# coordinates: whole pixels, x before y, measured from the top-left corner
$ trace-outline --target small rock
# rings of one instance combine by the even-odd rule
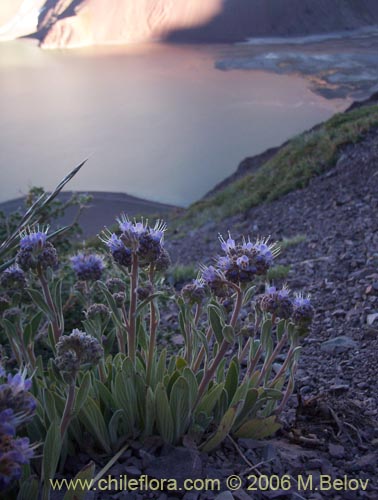
[[[214,499],[217,500],[234,500],[234,498],[230,491],[225,491],[221,493]]]
[[[341,458],[344,456],[345,452],[345,448],[341,445],[330,443],[328,449],[331,456],[335,458]]]
[[[367,324],[370,326],[372,326],[374,322],[378,323],[378,313],[367,314]]]
[[[331,354],[338,354],[357,347],[357,343],[352,339],[346,336],[339,336],[328,340],[322,343],[320,349],[324,352]]]
[[[157,457],[146,467],[145,472],[148,475],[158,479],[166,478],[168,470],[169,472],[169,477],[176,479],[178,481],[182,481],[188,478],[196,478],[201,477],[202,471],[202,464],[200,456],[198,452],[189,448],[178,447],[172,449],[169,455]]]
[[[142,473],[140,469],[132,465],[130,466],[125,466],[125,474],[132,476],[139,477],[140,477]]]

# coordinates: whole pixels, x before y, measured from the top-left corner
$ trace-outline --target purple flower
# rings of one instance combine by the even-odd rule
[[[5,491],[15,481],[20,479],[22,471],[22,465],[28,464],[30,460],[34,455],[34,448],[30,446],[29,438],[14,438],[6,434],[3,435],[0,435],[0,491]]]
[[[184,286],[181,292],[182,296],[185,300],[191,304],[200,304],[204,299],[206,295],[206,287],[205,283],[201,278],[197,278],[190,283]]]
[[[16,427],[20,424],[20,419],[15,416],[13,409],[8,408],[0,412],[0,434],[6,434],[12,436],[16,435]]]
[[[157,220],[154,227],[153,228],[149,228],[149,233],[153,240],[157,241],[161,243],[162,243],[164,236],[164,234],[167,228],[166,224],[161,220]]]
[[[29,391],[31,387],[31,380],[26,378],[26,370],[22,371],[24,372],[19,372],[14,375],[8,374],[7,380],[7,384],[11,387],[14,394],[16,394],[23,391]]]
[[[47,241],[47,234],[49,227],[41,228],[37,225],[35,229],[28,228],[19,235],[21,236],[20,245],[21,249],[40,250],[44,247]]]
[[[112,256],[115,261],[119,264],[126,267],[130,267],[132,259],[132,253],[129,247],[128,249],[123,242],[116,234],[108,232],[104,232],[101,239],[109,249]]]
[[[72,267],[76,274],[78,279],[83,281],[96,280],[100,279],[105,266],[104,267],[104,262],[102,257],[98,255],[94,254],[79,253],[75,256],[71,257]]]
[[[297,294],[294,299],[294,308],[292,316],[293,321],[299,328],[304,333],[305,333],[312,321],[315,313],[315,311],[311,303],[309,296],[305,297],[301,294]]]
[[[210,289],[215,295],[219,297],[223,297],[227,296],[228,290],[227,284],[225,276],[221,270],[214,267],[215,266],[209,265],[211,266],[201,266],[201,277],[204,282],[208,285]]]
[[[231,251],[235,250],[236,246],[235,240],[231,238],[230,232],[227,240],[223,240],[225,239],[221,236],[223,235],[219,235],[219,239],[221,243],[221,247],[224,252],[227,253],[231,252]]]
[[[242,255],[236,259],[236,263],[240,269],[247,270],[248,270],[249,266],[250,266],[249,259],[247,255]]]
[[[9,292],[13,292],[15,291],[22,290],[27,286],[27,282],[24,271],[17,265],[13,265],[3,271],[0,278],[0,282],[1,286]]]
[[[293,304],[289,296],[290,291],[285,285],[281,290],[277,290],[275,286],[271,286],[267,285],[266,288],[265,293],[257,298],[257,304],[262,311],[270,313],[278,318],[287,319],[290,317],[293,311]]]
[[[38,225],[34,229],[28,228],[20,234],[20,249],[16,257],[16,262],[23,271],[26,271],[40,267],[43,269],[52,268],[56,268],[58,264],[58,256],[55,248],[47,239],[48,226],[41,230]]]
[[[220,269],[222,269],[224,272],[232,267],[232,260],[227,256],[221,256],[216,259],[216,262]]]
[[[104,231],[103,235],[100,239],[107,245],[111,252],[114,259],[120,264],[130,267],[132,260],[132,253],[138,257],[138,263],[142,268],[154,263],[156,268],[166,267],[167,259],[167,255],[163,247],[163,240],[166,227],[165,223],[159,219],[153,228],[148,225],[148,220],[139,222],[130,220],[124,213],[117,220],[121,233],[119,236],[107,230]]]
[[[294,299],[294,306],[296,307],[300,307],[312,305],[309,297],[305,297],[301,294],[296,294],[295,298]]]

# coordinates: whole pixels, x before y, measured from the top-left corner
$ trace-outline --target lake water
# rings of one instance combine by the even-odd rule
[[[184,206],[199,198],[225,177],[233,172],[244,157],[254,155],[280,143],[325,119],[348,105],[347,100],[328,100],[310,91],[306,80],[294,75],[280,75],[258,71],[221,71],[215,68],[215,62],[233,54],[231,47],[185,46],[158,45],[84,49],[72,51],[43,51],[30,42],[17,41],[0,44],[0,164],[1,168],[0,201],[11,199],[27,191],[28,186],[41,185],[50,190],[72,168],[88,156],[88,164],[69,185],[69,189],[125,192],[149,199]]]

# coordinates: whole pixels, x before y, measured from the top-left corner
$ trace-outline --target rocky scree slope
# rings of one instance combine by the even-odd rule
[[[323,174],[313,178],[306,188],[293,191],[270,203],[265,203],[218,222],[210,220],[202,227],[185,233],[182,228],[177,229],[178,237],[170,243],[170,251],[174,261],[185,263],[196,262],[209,262],[220,250],[215,234],[232,230],[232,235],[271,236],[273,241],[304,235],[300,244],[287,247],[276,262],[291,267],[286,281],[291,289],[310,293],[317,312],[312,332],[304,341],[298,374],[297,395],[307,400],[318,401],[325,399],[332,405],[339,405],[337,411],[340,418],[356,428],[361,444],[367,440],[371,443],[366,449],[374,466],[377,460],[378,435],[377,431],[378,401],[375,385],[378,375],[377,359],[378,347],[378,129],[374,128],[363,135],[358,143],[345,145],[339,152],[335,166]],[[360,456],[363,448],[354,452]],[[313,424],[321,422],[317,416]],[[344,471],[349,470],[344,463]],[[350,457],[351,463],[358,466]]]

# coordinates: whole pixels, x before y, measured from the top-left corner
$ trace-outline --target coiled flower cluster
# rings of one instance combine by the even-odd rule
[[[308,296],[306,297],[301,294],[297,294],[294,299],[293,304],[294,308],[292,316],[293,321],[301,330],[306,330],[312,321],[315,313],[315,311]]]
[[[230,235],[226,241],[220,234],[219,238],[224,255],[216,257],[214,265],[206,266],[202,266],[201,271],[201,276],[203,280],[209,287],[213,293],[219,297],[227,297],[229,293],[227,281],[238,285],[251,282],[257,276],[265,275],[271,266],[274,258],[279,254],[279,247],[275,244],[270,244],[268,239],[259,239],[252,243],[250,239],[243,238],[241,243],[237,243]]]
[[[110,316],[110,309],[105,305],[101,303],[95,303],[97,304],[93,304],[86,310],[85,314],[87,319],[93,319],[100,318],[101,320],[105,320],[109,318]]]
[[[229,238],[225,241],[221,235],[219,238],[221,243],[221,247],[225,255],[217,258],[217,267],[222,270],[227,280],[236,283],[247,283],[252,281],[255,276],[265,275],[269,269],[273,262],[274,257],[279,253],[279,249],[276,244],[269,244],[269,239],[261,239],[253,243],[248,239],[243,238],[242,243],[236,243],[229,233]]]
[[[18,265],[13,265],[3,271],[0,277],[0,285],[3,289],[7,290],[8,293],[13,294],[22,291],[26,288],[27,284],[27,280],[24,272]]]
[[[33,228],[28,228],[20,234],[20,248],[16,257],[16,262],[23,271],[34,270],[39,267],[43,269],[51,268],[55,269],[58,265],[58,256],[55,248],[47,239],[48,227],[44,228],[37,226]]]
[[[163,246],[164,233],[167,225],[158,219],[154,227],[149,226],[147,220],[139,222],[130,220],[124,213],[121,217],[117,218],[120,232],[119,236],[109,231],[105,231],[101,239],[109,249],[115,262],[125,267],[130,267],[132,262],[132,255],[138,256],[138,262],[141,267],[146,267],[151,264],[155,265],[158,269],[163,270],[169,263],[169,257]]]
[[[15,481],[20,479],[22,471],[22,466],[29,463],[34,454],[34,449],[30,444],[29,439],[17,437],[17,428],[29,420],[34,414],[36,407],[36,403],[33,397],[28,391],[31,385],[31,381],[26,378],[26,372],[18,372],[15,376],[8,375],[3,383],[0,384],[0,492],[5,491]],[[0,379],[5,378],[5,372],[0,365]]]
[[[99,255],[80,252],[80,253],[70,258],[72,267],[76,275],[78,280],[85,281],[95,281],[101,279],[102,274],[104,269],[104,263],[103,258]]]
[[[281,290],[277,290],[275,286],[267,286],[264,294],[258,297],[256,302],[259,307],[261,311],[270,313],[278,318],[287,319],[292,315],[293,309],[293,305],[292,301],[289,296],[289,291],[285,286]]]
[[[56,353],[55,364],[59,370],[68,374],[69,376],[74,377],[80,369],[93,367],[98,364],[104,353],[103,349],[98,340],[94,337],[78,329],[74,329],[70,335],[62,335],[56,346]]]
[[[278,318],[285,319],[291,319],[294,324],[301,330],[306,331],[313,319],[315,312],[310,300],[309,296],[306,297],[301,294],[297,294],[292,298],[289,297],[290,292],[285,285],[280,291],[276,287],[267,285],[266,288],[265,293],[257,297],[256,304],[261,311],[269,313]]]
[[[206,296],[206,286],[204,281],[200,278],[198,278],[184,286],[181,292],[182,296],[188,303],[193,304],[201,304]]]

